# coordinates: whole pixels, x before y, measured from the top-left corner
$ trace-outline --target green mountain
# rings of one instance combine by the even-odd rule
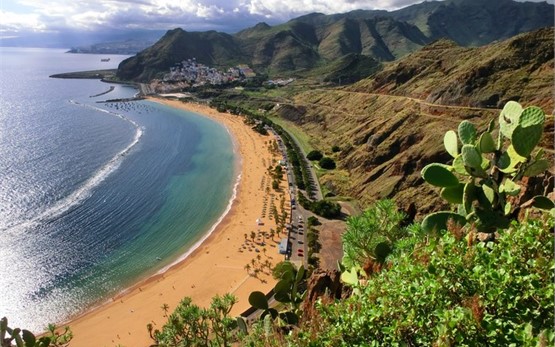
[[[440,209],[444,203],[435,190],[423,183],[419,171],[430,162],[448,162],[450,157],[443,148],[443,135],[447,130],[455,129],[462,120],[467,119],[482,128],[499,115],[499,108],[509,100],[518,100],[523,106],[534,105],[542,107],[546,113],[551,113],[555,106],[553,96],[554,54],[554,33],[552,29],[543,29],[477,48],[463,48],[450,41],[440,40],[385,66],[383,70],[353,85],[342,88],[314,88],[294,95],[288,104],[283,103],[275,109],[276,115],[293,122],[310,137],[309,144],[337,160],[338,168],[321,176],[320,183],[334,194],[353,197],[365,204],[380,198],[394,198],[404,210],[422,213]],[[546,123],[542,145],[548,150],[552,149],[554,132],[552,115]],[[332,145],[341,147],[340,153],[331,153]]]
[[[214,31],[200,32],[187,32],[178,28],[169,31],[157,42],[152,46],[132,57],[125,60],[119,65],[117,74],[118,78],[125,80],[147,81],[169,71],[170,67],[183,60],[195,58],[206,65],[218,67],[238,64],[244,62],[248,59],[242,52],[238,45],[237,39],[230,35]]]
[[[171,30],[153,46],[122,62],[118,72],[118,77],[125,80],[147,81],[168,71],[169,67],[182,60],[195,57],[199,62],[212,66],[229,66],[239,63],[249,64],[258,71],[274,75],[292,75],[302,73],[335,62],[349,54],[365,55],[377,61],[392,61],[408,54],[439,38],[448,38],[463,46],[481,45],[510,37],[516,34],[547,26],[554,26],[554,6],[546,3],[523,3],[510,0],[448,0],[442,1],[425,2],[392,12],[360,10],[342,14],[326,15],[316,13],[299,17],[273,27],[262,23],[232,35],[215,32],[187,32],[180,29]]]

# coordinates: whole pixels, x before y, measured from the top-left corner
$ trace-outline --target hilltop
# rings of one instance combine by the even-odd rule
[[[271,26],[263,22],[232,35],[213,31],[203,32],[188,32],[178,28],[167,32],[157,43],[120,64],[118,76],[122,80],[147,81],[160,76],[176,63],[186,59],[195,58],[202,64],[217,67],[228,67],[241,63],[248,64],[259,72],[271,75],[301,75],[330,64],[337,64],[348,55],[359,55],[381,62],[396,60],[440,38],[450,39],[462,46],[477,46],[508,38],[519,33],[554,25],[554,6],[546,3],[517,2],[510,0],[448,0],[426,2],[390,12],[384,11],[358,10],[342,14],[327,15],[315,13],[299,17],[280,25]],[[373,71],[361,70],[362,77],[367,76]]]

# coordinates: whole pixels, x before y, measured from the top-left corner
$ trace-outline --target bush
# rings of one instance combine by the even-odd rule
[[[378,201],[372,205],[359,216],[353,216],[348,218],[346,231],[342,236],[344,255],[343,261],[345,266],[350,269],[353,265],[363,266],[369,259],[383,261],[389,252],[383,252],[384,247],[379,246],[385,243],[388,246],[384,249],[392,250],[396,241],[403,237],[406,233],[401,224],[405,217],[404,213],[398,211],[395,202],[387,199]]]
[[[309,152],[306,157],[310,160],[312,161],[319,160],[323,158],[323,154],[319,151],[318,150],[314,150],[310,152]]]
[[[313,216],[309,216],[307,219],[307,225],[308,227],[313,226],[317,226],[321,224],[318,219],[317,217]]]
[[[503,233],[496,243],[469,244],[456,229],[437,238],[414,236],[404,240],[388,261],[389,269],[369,278],[366,285],[358,287],[359,293],[346,300],[318,306],[320,313],[318,331],[310,334],[297,334],[306,338],[302,341],[296,341],[293,345],[334,346],[388,346],[397,345],[420,346],[542,346],[553,345],[554,340],[554,258],[553,217],[548,222],[537,220],[519,224],[513,222],[510,229]]]
[[[319,160],[319,166],[322,168],[326,169],[331,170],[336,168],[336,164],[334,160],[332,158],[326,157],[324,157]]]
[[[332,145],[331,151],[334,153],[336,153],[340,151],[341,150],[339,146],[335,145],[333,147]]]
[[[328,219],[335,218],[339,217],[341,208],[339,204],[328,200],[319,200],[321,201],[312,202],[310,208],[311,211],[318,215]]]

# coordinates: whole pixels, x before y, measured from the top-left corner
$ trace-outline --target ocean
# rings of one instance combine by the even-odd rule
[[[49,323],[60,323],[110,299],[139,281],[162,271],[186,255],[213,227],[229,207],[237,181],[237,162],[231,137],[223,126],[207,118],[148,101],[97,103],[104,100],[130,97],[138,92],[134,87],[92,80],[53,79],[47,76],[57,73],[113,68],[126,56],[70,54],[58,49],[0,48],[0,279],[0,316],[7,316],[11,326],[39,332]],[[114,85],[114,90],[104,95],[94,96],[109,90]],[[100,62],[101,58],[110,58],[110,62]]]

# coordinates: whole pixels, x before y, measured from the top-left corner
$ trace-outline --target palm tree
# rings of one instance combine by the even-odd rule
[[[246,264],[245,267],[244,267],[248,274],[250,275],[251,266],[250,264]]]
[[[167,312],[168,314],[169,306],[169,305],[165,303],[161,306],[161,308],[164,312],[164,317],[168,317]]]
[[[251,231],[250,234],[250,236],[254,244],[254,242],[256,237],[256,233],[253,231]]]

